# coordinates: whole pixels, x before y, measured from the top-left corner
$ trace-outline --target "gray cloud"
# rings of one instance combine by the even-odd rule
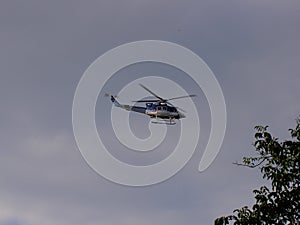
[[[213,224],[213,219],[243,205],[253,203],[251,190],[263,183],[257,171],[238,168],[230,163],[250,153],[254,125],[261,123],[270,125],[273,133],[278,136],[288,137],[287,129],[293,126],[295,117],[299,114],[299,44],[300,30],[298,24],[300,3],[292,1],[213,1],[207,2],[183,1],[84,1],[2,1],[0,9],[0,79],[0,125],[0,155],[0,224],[36,225],[117,224]],[[228,113],[228,129],[220,154],[208,170],[199,175],[197,168],[205,143],[201,145],[188,165],[174,177],[164,183],[144,188],[129,188],[114,184],[100,177],[89,168],[79,153],[72,135],[71,110],[73,95],[77,84],[83,72],[91,62],[106,51],[122,43],[144,39],[159,39],[176,42],[191,49],[204,59],[217,76],[225,95]],[[184,78],[174,77],[193,92],[197,92],[197,86]],[[196,102],[198,108],[208,107],[201,96]],[[200,115],[201,122],[209,118],[208,109]],[[102,100],[103,107],[111,107],[109,102]],[[146,73],[158,72],[149,66]],[[204,129],[204,134],[203,142],[209,133]],[[111,142],[112,147],[120,145]],[[205,128],[210,125],[204,121]]]

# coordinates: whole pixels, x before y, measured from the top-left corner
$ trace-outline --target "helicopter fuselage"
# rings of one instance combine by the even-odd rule
[[[168,119],[172,118],[177,119],[184,118],[184,116],[183,114],[178,112],[178,110],[174,107],[168,105],[164,103],[157,103],[159,104],[153,103],[147,103],[146,106],[145,114],[149,115],[151,117],[156,117],[164,119]]]

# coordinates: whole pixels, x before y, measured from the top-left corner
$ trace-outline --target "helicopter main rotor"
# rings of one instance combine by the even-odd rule
[[[185,98],[195,97],[197,96],[193,94],[191,95],[181,96],[168,99],[165,99],[156,94],[148,88],[142,84],[139,84],[139,85],[152,95],[158,99],[145,100],[131,101],[134,102],[151,102],[164,103],[168,104],[185,112],[184,110],[176,106],[175,106],[171,103],[169,101]]]

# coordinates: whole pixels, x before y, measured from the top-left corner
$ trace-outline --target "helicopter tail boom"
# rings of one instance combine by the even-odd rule
[[[117,107],[122,108],[126,110],[130,110],[132,108],[128,105],[124,105],[119,103],[113,95],[111,95],[111,99],[110,97],[112,103]]]
[[[132,111],[145,114],[146,109],[145,107],[133,106],[120,104],[112,94],[110,97],[111,98],[111,102],[117,107],[124,109],[128,111]]]

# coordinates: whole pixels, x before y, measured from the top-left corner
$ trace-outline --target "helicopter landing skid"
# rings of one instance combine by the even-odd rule
[[[156,120],[152,120],[151,123],[158,124],[174,125],[177,123],[172,119],[154,119]]]

